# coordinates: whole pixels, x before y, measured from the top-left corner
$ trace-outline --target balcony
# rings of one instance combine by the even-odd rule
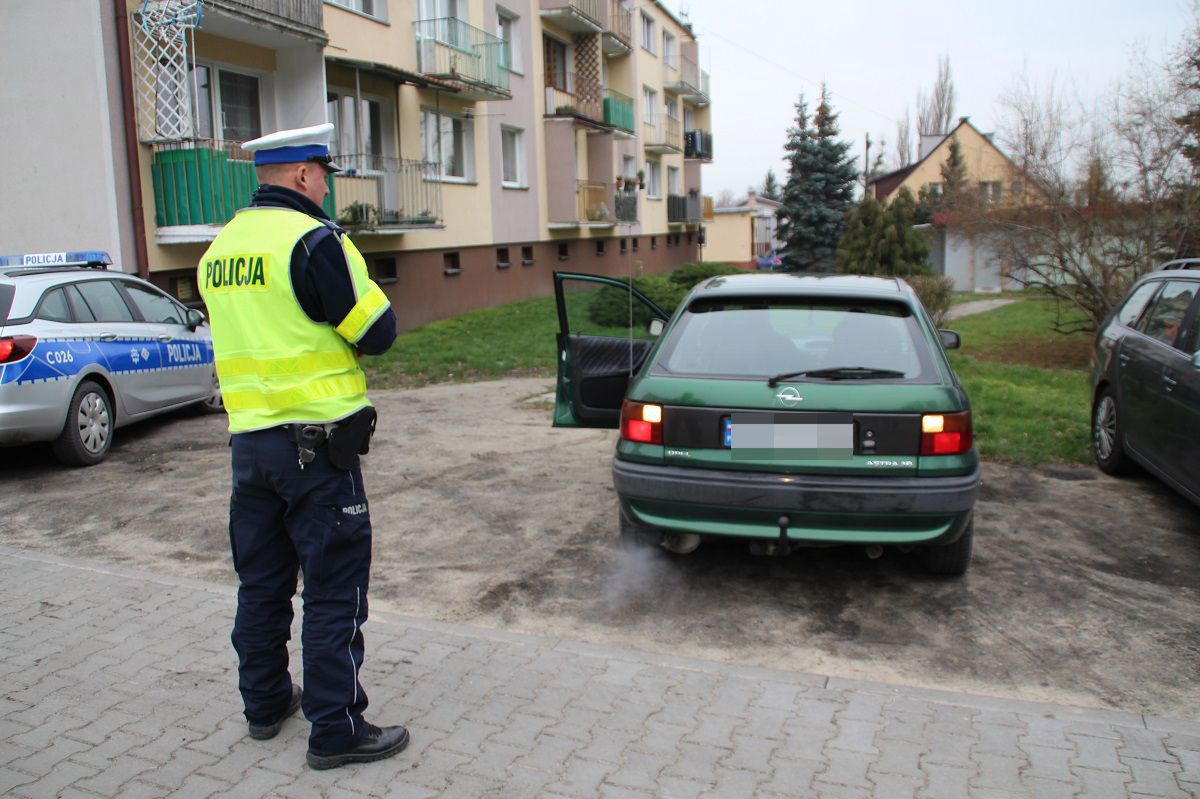
[[[438,175],[438,164],[366,154],[362,155],[338,155],[335,160],[345,170],[332,177],[333,205],[336,209],[335,220],[342,226],[362,232],[393,234],[410,230],[437,227],[441,216],[440,183],[432,179]]]
[[[596,121],[603,120],[607,101],[602,95],[601,87],[595,80],[571,73],[566,73],[565,88],[554,86],[546,86],[546,116],[577,116]]]
[[[550,220],[551,228],[581,227],[612,227],[615,223],[615,216],[613,210],[609,184],[593,181],[577,180],[574,208],[567,205],[551,207]]]
[[[690,130],[685,133],[684,140],[684,152],[685,158],[711,162],[713,158],[713,151],[712,147],[713,137],[712,133],[700,130]]]
[[[629,54],[632,50],[632,27],[633,14],[631,8],[625,4],[625,0],[606,0],[607,6],[607,16],[604,21],[604,35],[602,39],[602,49],[604,54],[609,56]]]
[[[542,21],[550,23],[561,29],[574,33],[596,33],[602,30],[604,0],[541,0],[541,9],[540,14]]]
[[[510,100],[509,74],[506,64],[506,42],[457,18],[441,18],[415,22],[417,42],[418,70],[425,75],[451,82],[459,91],[458,97],[470,100]]]
[[[674,225],[694,223],[700,223],[703,218],[703,209],[700,194],[690,193],[686,195],[668,194],[667,202],[668,223]]]
[[[679,61],[678,69],[673,69],[664,64],[664,91],[679,95],[699,106],[705,106],[709,104],[709,74],[699,69],[696,60],[687,55],[682,55]]]
[[[603,119],[604,123],[629,133],[634,132],[634,108],[632,98],[608,88],[603,101]]]
[[[683,144],[680,119],[665,116],[658,119],[645,122],[643,126],[643,134],[644,148],[647,152],[668,154],[682,152]]]
[[[617,223],[632,224],[638,223],[638,192],[635,187],[633,190],[621,190],[617,191],[614,198],[615,214]]]
[[[328,42],[323,27],[323,0],[209,0],[205,4],[204,30],[210,32],[225,35],[222,16],[235,18],[242,24],[248,23],[300,36],[322,44]]]

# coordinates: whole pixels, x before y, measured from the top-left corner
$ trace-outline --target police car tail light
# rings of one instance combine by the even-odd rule
[[[642,403],[626,400],[622,405],[620,430],[621,437],[627,440],[640,443],[663,444],[662,424],[663,416],[663,409],[661,405],[648,403]]]
[[[957,455],[966,453],[972,448],[973,440],[970,412],[959,412],[943,414],[926,414],[922,416],[921,455]]]
[[[0,364],[16,362],[27,356],[37,344],[37,337],[21,335],[10,337],[0,337]]]

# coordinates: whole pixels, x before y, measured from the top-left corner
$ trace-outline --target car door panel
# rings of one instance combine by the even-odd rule
[[[554,276],[557,308],[560,326],[557,337],[558,363],[554,425],[564,427],[598,427],[615,429],[619,424],[620,409],[631,376],[639,370],[654,344],[653,338],[634,321],[649,318],[666,321],[668,314],[637,290],[618,280],[601,276],[556,272]],[[623,329],[619,323],[625,307],[629,309]]]

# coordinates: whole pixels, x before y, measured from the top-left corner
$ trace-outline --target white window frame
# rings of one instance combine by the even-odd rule
[[[519,25],[520,19],[519,15],[502,6],[497,6],[497,37],[508,43],[509,53],[509,60],[508,71],[520,75],[524,75],[523,62],[523,51]],[[505,36],[506,28],[509,35]]]
[[[452,183],[475,183],[475,162],[474,119],[465,114],[443,112],[439,115],[434,109],[422,107],[421,112],[421,125],[422,153],[425,160],[437,164],[437,173],[433,180]],[[463,175],[453,175],[446,172],[448,163],[446,146],[447,138],[453,143],[452,125],[454,120],[460,121],[462,125],[463,150],[462,157]],[[451,130],[447,131],[447,122],[451,126]]]
[[[325,0],[326,2],[369,18],[381,21],[387,21],[387,0]]]
[[[658,101],[658,91],[649,86],[643,85],[643,123],[657,128],[659,124]]]
[[[668,95],[664,100],[664,105],[665,117],[679,121],[678,110],[678,101]]]
[[[192,69],[202,67],[208,70],[209,80],[209,117],[212,128],[209,136],[203,136],[199,127],[199,118],[194,116],[193,123],[197,138],[209,138],[218,142],[225,142],[220,81],[220,73],[225,72],[251,78],[256,81],[258,88],[257,102],[260,134],[268,129],[269,121],[266,116],[267,106],[267,77],[256,71],[233,67],[218,62],[201,59],[192,64]],[[197,112],[198,100],[195,96],[196,84],[189,70],[188,81],[188,96],[191,103],[193,113]]]
[[[641,44],[642,48],[653,55],[657,55],[656,49],[657,45],[656,26],[654,18],[642,10],[641,15]]]
[[[637,162],[635,156],[627,155],[623,155],[623,177],[628,178],[636,178],[637,170]]]
[[[660,161],[656,160],[648,160],[646,165],[647,167],[647,198],[651,199],[662,200],[662,176],[661,171],[662,165]]]
[[[668,195],[677,195],[682,196],[681,170],[677,167],[671,166],[667,166],[667,191]]]
[[[669,67],[675,69],[679,68],[678,50],[676,44],[676,37],[664,28],[662,35],[663,44],[662,55],[665,64]]]
[[[501,171],[501,184],[503,188],[518,188],[523,189],[528,187],[526,168],[525,139],[524,130],[513,126],[501,125],[501,157],[500,161]],[[506,134],[512,134],[514,143],[513,150],[515,173],[515,180],[508,180],[504,178],[505,166],[504,141]]]

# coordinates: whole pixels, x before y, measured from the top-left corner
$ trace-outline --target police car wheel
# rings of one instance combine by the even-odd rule
[[[106,455],[110,447],[114,421],[109,397],[103,388],[94,381],[84,379],[76,389],[68,407],[66,423],[58,438],[52,444],[52,449],[57,458],[65,464],[75,466],[89,466],[100,462]]]
[[[197,410],[201,413],[208,414],[216,414],[225,412],[219,383],[214,373],[210,395],[196,405]]]

